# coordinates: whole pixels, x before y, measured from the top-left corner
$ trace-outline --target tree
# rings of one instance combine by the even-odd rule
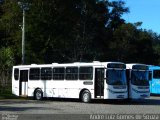
[[[18,56],[20,56],[20,49],[22,48],[18,47],[21,45],[21,28],[19,27],[21,19],[21,15],[19,11],[20,9],[17,4],[17,0],[12,1],[8,0],[4,0],[3,4],[1,4],[1,6],[3,13],[1,17],[0,18],[0,26],[1,36],[0,40],[1,40],[0,48],[3,47],[11,47],[14,52],[13,52],[17,62],[19,63],[19,61],[20,61]]]
[[[72,0],[68,1],[54,0],[40,1],[42,0],[35,0],[31,2],[30,12],[29,10],[28,15],[28,33],[27,40],[30,46],[29,53],[33,53],[27,58],[35,58],[28,60],[30,64],[32,62],[40,63],[63,62],[84,61],[93,60],[95,55],[96,51],[93,47],[95,44],[95,37],[97,36],[97,32],[101,29],[104,33],[105,29],[104,28],[108,18],[106,18],[108,14],[107,2],[98,2],[97,4],[95,0],[80,0],[76,1]]]
[[[9,48],[1,48],[0,51],[0,67],[1,65],[0,70],[0,92],[3,92],[7,86],[10,86],[11,84],[11,70],[13,65],[14,57],[13,51],[12,49],[8,47]]]
[[[140,31],[139,32],[139,36],[136,42],[136,46],[135,49],[137,49],[136,57],[138,62],[144,63],[146,64],[150,64],[154,63],[155,55],[154,56],[153,43],[153,39],[151,35],[150,35],[148,31],[142,30]]]
[[[117,28],[113,34],[114,35],[113,40],[110,45],[110,48],[112,52],[113,50],[112,55],[114,56],[112,56],[115,60],[127,62],[136,62],[141,63],[150,64],[154,63],[154,56],[152,40],[153,40],[152,36],[146,31],[141,29],[136,28],[140,26],[138,25],[142,25],[138,23],[134,24],[127,23],[129,24],[124,24]]]
[[[134,49],[135,45],[135,41],[137,40],[137,35],[138,31],[135,26],[129,23],[130,24],[123,24],[119,27],[113,32],[113,39],[111,43],[110,44],[110,51],[112,51],[112,53],[111,54],[113,59],[117,61],[122,61],[126,62],[128,61],[135,60],[135,58],[133,59],[133,55],[138,52]]]
[[[109,28],[113,30],[113,31],[121,25],[125,23],[125,21],[122,17],[123,14],[129,12],[129,8],[125,7],[125,2],[120,0],[121,1],[114,1],[110,2],[110,11],[111,9],[110,15],[110,19],[107,25],[108,27]]]
[[[16,1],[5,0],[1,2],[0,3],[0,67],[0,89],[2,93],[4,90],[9,88],[11,84],[11,73],[12,67],[15,62],[15,59],[14,59],[18,52],[17,46],[19,45],[19,41],[17,39],[19,35],[20,32],[18,30],[19,21],[18,16],[18,8],[15,3]]]

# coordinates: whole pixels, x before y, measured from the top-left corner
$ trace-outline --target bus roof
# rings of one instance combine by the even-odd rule
[[[135,69],[148,70],[148,68],[149,70],[148,65],[139,63],[129,63],[127,64],[126,65],[126,69]]]
[[[148,65],[149,69],[150,70],[155,69],[159,70],[157,69],[160,69],[160,66]]]
[[[52,66],[56,67],[71,66],[100,66],[107,67],[107,65],[111,63],[116,64],[122,64],[126,65],[124,63],[120,62],[104,62],[95,61],[91,62],[81,62],[67,63],[62,63],[58,64],[60,63],[45,64],[37,64],[25,65],[21,65],[13,66],[13,68],[25,68],[40,67],[54,67]]]

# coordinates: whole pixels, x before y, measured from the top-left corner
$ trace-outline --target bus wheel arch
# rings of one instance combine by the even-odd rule
[[[41,88],[36,88],[34,91],[34,99],[37,100],[42,100],[43,98],[43,92]]]
[[[80,93],[79,97],[82,102],[87,103],[91,102],[91,94],[89,90],[87,89],[82,89]]]

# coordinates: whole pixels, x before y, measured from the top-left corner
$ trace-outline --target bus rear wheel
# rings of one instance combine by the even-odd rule
[[[34,93],[34,99],[37,100],[42,100],[43,98],[43,93],[41,89],[36,89]]]
[[[91,95],[89,91],[88,90],[84,90],[82,93],[81,98],[82,102],[87,103],[89,103],[91,100]]]

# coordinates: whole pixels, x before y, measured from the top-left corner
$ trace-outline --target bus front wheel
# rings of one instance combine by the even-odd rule
[[[82,93],[81,98],[82,102],[89,103],[91,100],[91,95],[89,91],[88,90],[84,90]]]
[[[34,99],[37,100],[42,100],[43,96],[43,93],[41,89],[36,89],[34,93]]]

